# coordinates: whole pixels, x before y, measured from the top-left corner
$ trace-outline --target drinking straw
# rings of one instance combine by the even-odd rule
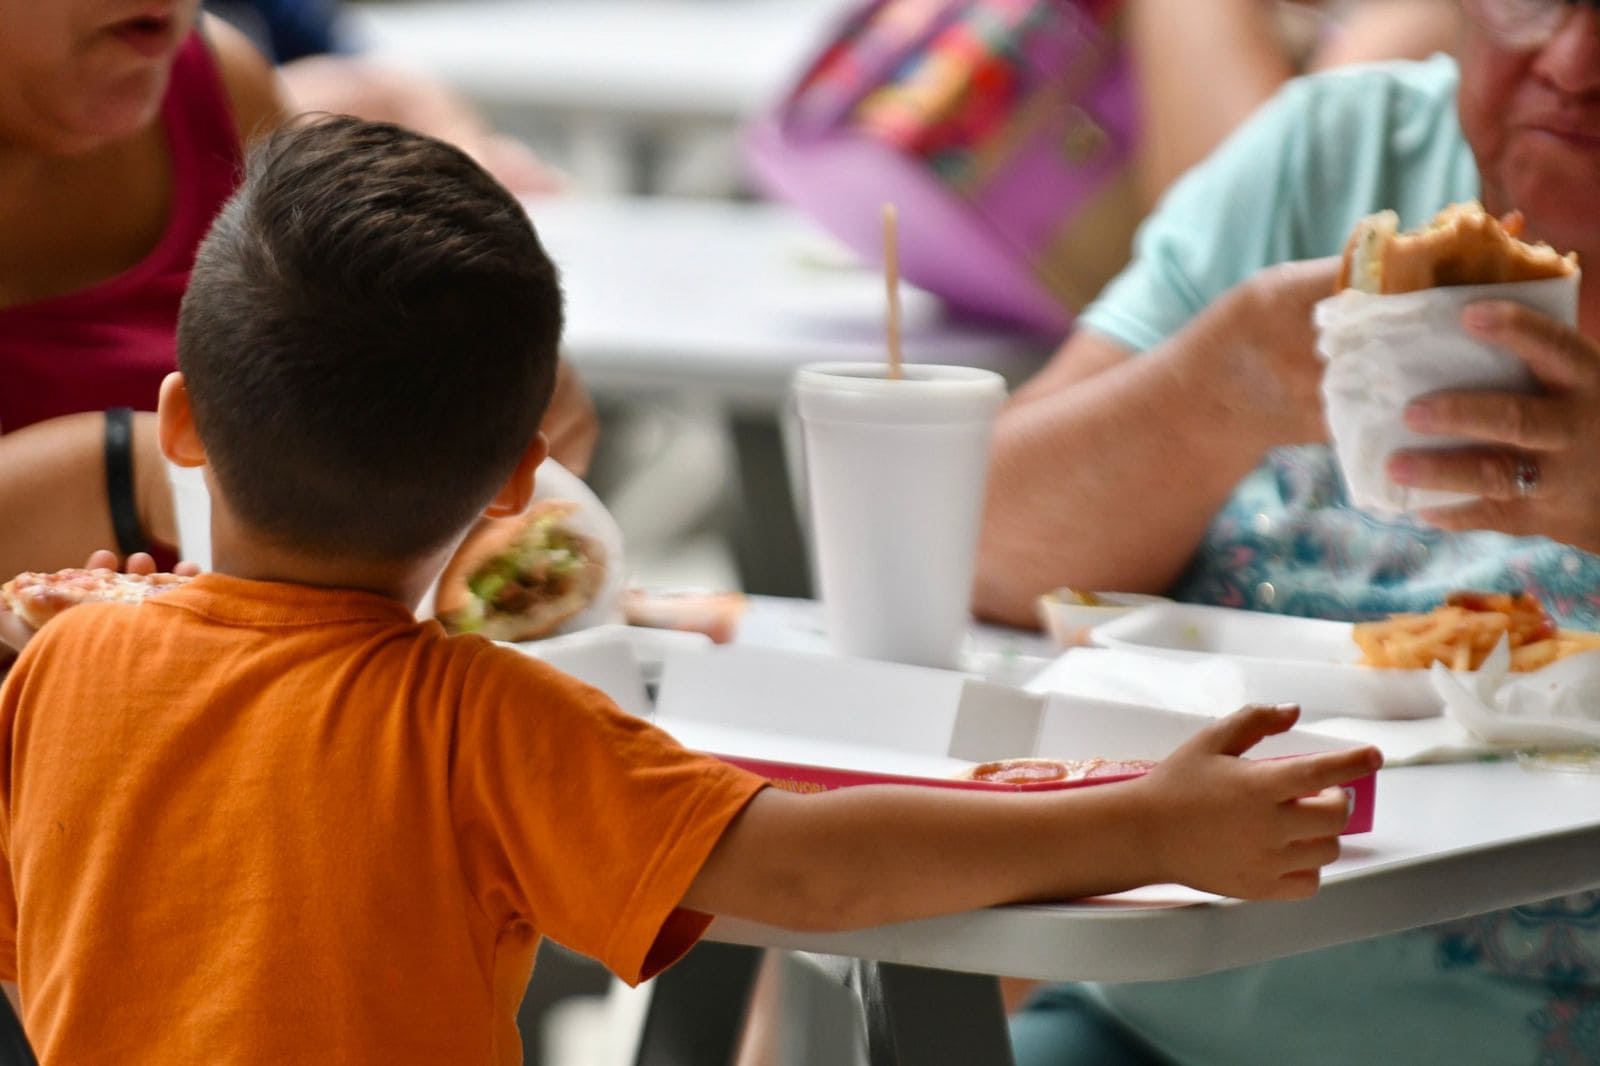
[[[885,203],[882,211],[886,290],[887,294],[887,335],[889,364],[888,379],[897,380],[903,377],[902,363],[897,226],[897,212],[894,203]]]

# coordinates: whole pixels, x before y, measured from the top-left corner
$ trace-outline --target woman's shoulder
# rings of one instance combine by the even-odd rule
[[[287,116],[286,104],[276,72],[266,59],[243,34],[223,20],[209,15],[203,15],[200,29],[210,48],[238,130],[246,146],[281,124]]]

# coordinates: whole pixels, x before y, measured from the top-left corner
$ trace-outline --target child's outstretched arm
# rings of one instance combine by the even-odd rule
[[[1076,898],[1154,883],[1177,882],[1220,894],[1251,898],[1300,898],[1315,892],[1321,867],[1339,856],[1338,836],[1347,821],[1346,796],[1336,786],[1377,769],[1382,757],[1373,748],[1356,748],[1289,759],[1252,761],[1236,757],[1265,736],[1291,727],[1299,712],[1291,707],[1249,707],[1208,727],[1147,775],[1127,782],[1045,792],[1008,793],[909,787],[861,787],[803,796],[770,789],[758,795],[726,832],[682,902],[686,908],[797,929],[838,930],[902,921],[1017,901]]]

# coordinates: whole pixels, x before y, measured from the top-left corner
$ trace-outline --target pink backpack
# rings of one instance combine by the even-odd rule
[[[881,261],[881,206],[894,201],[900,217],[900,265],[904,276],[961,310],[1017,323],[1059,337],[1077,312],[1124,263],[1139,212],[1129,171],[1137,134],[1137,103],[1129,67],[1107,28],[1119,0],[872,0],[853,13],[774,111],[747,131],[746,156],[760,185],[816,219],[869,262]]]

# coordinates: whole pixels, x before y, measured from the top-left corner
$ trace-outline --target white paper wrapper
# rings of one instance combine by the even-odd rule
[[[1576,323],[1579,276],[1495,285],[1446,287],[1396,295],[1373,295],[1348,289],[1317,304],[1314,313],[1320,351],[1327,364],[1322,386],[1326,413],[1338,459],[1354,506],[1381,514],[1404,514],[1423,508],[1467,503],[1473,497],[1460,493],[1407,488],[1391,483],[1383,468],[1390,453],[1405,448],[1455,448],[1475,442],[1414,433],[1405,426],[1402,412],[1413,399],[1440,390],[1471,389],[1532,392],[1537,384],[1523,362],[1512,355],[1469,336],[1459,322],[1462,310],[1469,303],[1489,299],[1512,299],[1569,325]]]
[[[1490,746],[1589,744],[1600,742],[1600,652],[1588,652],[1568,657],[1536,671],[1520,674],[1511,673],[1509,647],[1504,640],[1475,672],[1452,672],[1436,663],[1430,679],[1445,705],[1445,717],[1460,724],[1474,737]]]

